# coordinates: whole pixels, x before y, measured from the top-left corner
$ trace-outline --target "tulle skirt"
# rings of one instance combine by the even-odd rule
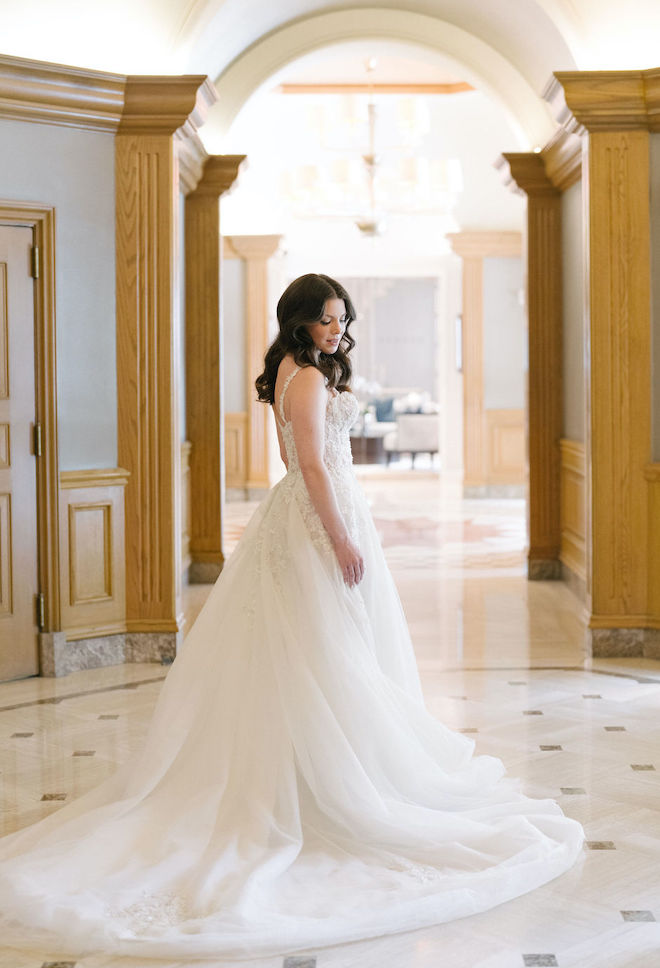
[[[314,521],[302,481],[287,477],[264,499],[211,593],[166,678],[142,749],[98,787],[34,825],[0,840],[0,937],[14,946],[44,944],[77,956],[97,951],[145,957],[236,959],[286,953],[418,928],[470,915],[534,889],[570,868],[581,850],[583,831],[553,800],[527,798],[496,757],[474,755],[474,741],[447,728],[426,712],[404,615],[365,500],[353,478],[350,496],[353,519],[365,561],[365,580],[354,590],[345,586],[332,551]]]

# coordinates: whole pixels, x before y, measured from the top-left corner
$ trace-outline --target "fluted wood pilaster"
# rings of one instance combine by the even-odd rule
[[[126,84],[124,108],[116,139],[116,261],[117,295],[118,441],[119,461],[130,473],[125,495],[126,608],[128,633],[152,633],[149,647],[170,655],[176,647],[183,622],[181,587],[180,437],[178,420],[179,324],[177,298],[179,211],[179,149],[197,140],[196,128],[215,95],[206,77],[129,77]],[[136,638],[129,640],[129,651],[136,652]],[[185,129],[185,138],[175,138],[176,131]]]
[[[587,284],[586,332],[587,336],[585,475],[587,500],[586,575],[590,643],[594,654],[641,654],[650,643],[657,646],[660,615],[656,614],[657,598],[650,589],[658,582],[658,561],[653,558],[653,537],[657,532],[657,505],[648,490],[654,486],[648,470],[651,452],[651,348],[649,130],[658,130],[659,74],[655,71],[556,73],[545,94],[564,129],[582,134],[583,150],[582,172],[587,234],[585,253]]]
[[[247,399],[247,473],[246,488],[251,489],[264,489],[270,486],[269,470],[270,460],[269,456],[268,409],[264,404],[257,401],[253,382],[263,368],[264,354],[269,344],[268,321],[268,284],[267,261],[278,249],[281,239],[278,235],[259,236],[231,236],[231,244],[235,252],[246,262],[246,313],[247,317],[246,346],[248,401]]]
[[[526,270],[528,341],[528,388],[527,445],[529,468],[528,514],[529,545],[528,558],[528,576],[533,579],[559,578],[561,569],[559,557],[561,540],[560,505],[562,413],[562,297],[561,228],[561,195],[548,177],[542,157],[536,153],[503,154],[499,166],[507,182],[527,197],[526,236]]]
[[[185,335],[186,359],[186,411],[187,437],[191,441],[190,478],[191,502],[189,579],[195,582],[213,582],[224,564],[222,522],[224,482],[223,473],[223,423],[221,347],[221,273],[220,197],[233,185],[245,156],[212,156],[207,160],[202,177],[194,192],[187,196],[185,207],[186,308]]]

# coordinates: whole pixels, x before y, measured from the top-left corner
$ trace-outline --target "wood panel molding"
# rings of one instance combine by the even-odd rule
[[[0,200],[0,222],[4,224],[22,225],[33,229],[34,241],[40,252],[40,271],[35,283],[36,419],[42,426],[43,456],[37,460],[37,500],[39,563],[39,584],[45,600],[44,632],[55,632],[61,630],[60,585],[59,487],[57,397],[56,325],[55,304],[55,209],[35,203],[18,202],[14,200]]]
[[[526,480],[525,429],[525,410],[513,409],[494,409],[485,411],[488,462],[486,476],[488,484],[524,484]]]
[[[570,570],[582,580],[586,579],[586,464],[585,445],[581,442],[565,439],[560,440],[561,458],[561,540],[560,559]]]
[[[246,412],[225,413],[225,459],[226,483],[228,488],[245,488],[247,479],[247,426],[248,416]]]
[[[189,574],[192,581],[214,581],[224,564],[222,521],[224,491],[223,468],[223,420],[221,384],[221,270],[220,197],[231,188],[245,159],[242,155],[210,156],[196,189],[187,196],[185,207],[185,275],[186,415],[187,433],[192,444],[190,480],[191,501],[190,542],[191,567]]]
[[[119,134],[148,135],[173,135],[176,130],[184,127],[189,133],[199,129],[206,118],[209,109],[217,100],[217,91],[209,78],[205,75],[154,76],[140,75],[128,75],[126,79],[123,105],[118,130]]]
[[[247,329],[246,334],[247,386],[252,388],[255,378],[263,368],[263,360],[270,341],[268,327],[269,318],[267,262],[278,250],[282,237],[278,235],[258,236],[230,236],[228,242],[239,257],[246,261],[246,315]],[[270,486],[270,441],[268,429],[268,408],[258,401],[255,393],[250,393],[247,414],[247,451],[246,488],[251,489],[264,489]]]
[[[99,637],[124,632],[126,628],[124,553],[124,492],[129,476],[121,467],[104,470],[81,470],[62,472],[60,497],[61,573],[62,627],[68,641]]]
[[[502,154],[494,165],[500,172],[504,184],[516,193],[529,196],[554,196],[559,192],[547,173],[545,163],[540,153],[529,152]]]
[[[0,117],[15,120],[38,122],[104,131],[115,131],[123,111],[125,75],[83,69],[33,60],[4,56],[0,56]]]

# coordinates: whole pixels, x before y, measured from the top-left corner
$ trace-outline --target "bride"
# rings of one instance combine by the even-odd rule
[[[494,756],[475,756],[473,741],[445,727],[426,711],[403,612],[364,498],[352,470],[349,433],[359,407],[350,390],[353,306],[345,288],[327,276],[308,274],[292,282],[278,304],[279,331],[257,382],[259,398],[273,405],[286,474],[258,508],[190,632],[164,683],[142,750],[100,786],[41,821],[0,840],[0,936],[11,946],[48,945],[68,954],[99,952],[148,957],[235,959],[287,953],[419,928],[476,913],[532,890],[570,868],[581,850],[583,831],[553,800],[528,799]]]

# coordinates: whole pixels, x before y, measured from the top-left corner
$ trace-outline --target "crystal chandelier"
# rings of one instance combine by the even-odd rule
[[[284,174],[282,189],[296,217],[351,220],[364,237],[380,236],[385,230],[387,216],[396,215],[416,216],[449,215],[463,187],[460,162],[454,158],[429,158],[419,153],[418,147],[430,129],[428,107],[421,97],[396,97],[395,104],[389,95],[376,94],[371,76],[377,63],[373,57],[366,62],[367,82],[365,93],[333,96],[332,111],[316,104],[308,120],[323,153],[323,160],[300,165]],[[388,115],[389,128],[396,130],[396,140],[389,144],[384,141],[382,112],[385,107]],[[329,129],[335,136],[331,139],[326,135]]]

